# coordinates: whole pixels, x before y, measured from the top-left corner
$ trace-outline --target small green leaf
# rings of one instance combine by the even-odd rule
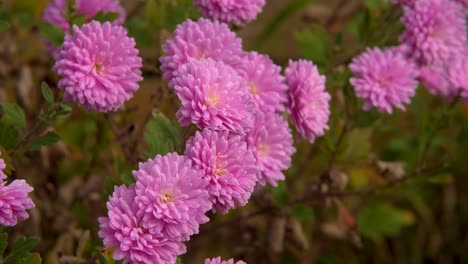
[[[61,138],[57,133],[49,131],[47,134],[36,139],[27,146],[27,148],[29,151],[33,151],[38,150],[43,146],[50,146],[58,142]]]
[[[52,105],[54,102],[54,95],[52,91],[47,84],[48,83],[42,82],[41,86],[42,94],[44,98],[49,105]]]
[[[314,217],[314,212],[312,208],[311,207],[304,204],[299,204],[292,209],[292,215],[298,220],[304,222],[312,220]]]
[[[52,24],[45,22],[41,21],[38,25],[43,37],[47,40],[51,42],[54,46],[58,47],[61,46],[62,42],[64,41],[65,33],[60,27],[52,25]]]
[[[108,264],[108,262],[106,258],[101,254],[99,252],[98,256],[99,262],[101,264]]]
[[[3,259],[3,255],[8,244],[8,235],[9,234],[1,232],[3,233],[0,233],[0,258]]]
[[[15,147],[18,143],[18,131],[14,128],[8,120],[4,118],[0,119],[0,146],[1,146],[6,149],[11,149]]]
[[[3,103],[1,104],[3,111],[4,111],[7,118],[8,120],[9,118],[10,123],[22,129],[26,127],[26,123],[25,114],[22,108],[19,106],[15,104],[11,103]]]
[[[107,22],[112,22],[120,17],[120,14],[116,12],[106,12],[100,11],[94,16],[93,20],[94,20],[98,21],[102,23]]]
[[[441,173],[443,174],[438,174],[430,177],[429,176],[427,180],[429,183],[436,184],[450,184],[454,182],[454,178],[452,175],[445,173]]]
[[[284,181],[280,181],[282,182],[279,182],[277,187],[275,187],[272,189],[272,193],[273,199],[277,206],[282,207],[286,206],[288,202],[289,198],[289,194],[287,188],[287,187]]]
[[[3,32],[9,29],[10,25],[7,21],[0,21],[0,32]]]
[[[321,66],[326,66],[329,60],[330,48],[330,42],[328,34],[326,30],[322,27],[316,26],[311,31],[307,30],[300,32],[295,35],[297,41],[300,47],[303,56],[307,59],[311,60],[315,63]]]
[[[40,238],[36,237],[20,237],[14,244],[11,252],[5,259],[5,263],[8,259],[10,261],[14,261],[16,262],[24,258],[26,258],[30,255],[30,251],[35,248],[38,244],[40,240]]]
[[[144,136],[145,141],[149,148],[149,151],[145,154],[149,157],[153,157],[159,154],[163,155],[171,151],[173,151],[178,144],[180,139],[180,134],[179,129],[176,123],[167,118],[164,114],[158,113],[153,120],[148,123],[146,129]]]
[[[179,257],[177,257],[176,260],[176,264],[183,264],[182,259]]]
[[[42,259],[40,255],[38,253],[35,253],[31,254],[26,254],[28,255],[24,258],[18,260],[17,263],[18,264],[40,264],[42,263]]]
[[[80,27],[84,24],[88,22],[88,20],[87,20],[85,15],[73,15],[72,19],[70,20],[72,21],[71,24]]]
[[[403,227],[410,225],[414,222],[414,216],[408,211],[396,208],[390,205],[381,203],[372,203],[361,211],[358,216],[357,221],[358,229],[361,234],[369,238],[374,239],[384,236],[393,236],[398,234]]]

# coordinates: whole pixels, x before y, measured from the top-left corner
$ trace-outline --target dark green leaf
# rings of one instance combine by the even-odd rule
[[[3,260],[3,255],[8,244],[8,235],[9,234],[1,232],[3,233],[0,233],[0,256]]]
[[[397,235],[402,228],[413,223],[414,219],[412,214],[410,212],[396,208],[390,205],[381,203],[372,203],[360,212],[357,219],[357,223],[359,232],[366,237],[374,239],[383,236],[392,236]]]
[[[282,182],[279,182],[277,187],[275,187],[272,189],[272,193],[273,199],[277,206],[282,207],[286,206],[288,202],[289,198],[289,194],[287,188],[287,187],[284,181],[280,181]]]
[[[0,21],[0,32],[3,32],[9,29],[10,25],[7,21]]]
[[[292,215],[298,220],[303,222],[312,220],[314,217],[314,212],[312,208],[311,207],[304,204],[299,204],[292,209]]]
[[[35,253],[31,254],[26,254],[28,255],[24,258],[18,260],[17,263],[18,264],[40,264],[42,263],[42,259],[40,255],[38,253]]]
[[[13,127],[12,126],[8,120],[4,118],[0,119],[0,146],[1,146],[6,149],[10,149],[15,148],[18,143],[18,134],[17,130]]]
[[[263,44],[266,40],[279,26],[279,25],[289,17],[313,2],[315,0],[293,0],[283,8],[271,21],[265,28],[263,32],[260,35],[259,39],[256,43],[256,48],[257,50],[261,48]]]
[[[59,27],[46,22],[41,21],[38,25],[42,35],[46,40],[50,41],[53,45],[57,47],[61,46],[61,45],[64,40],[65,32]]]
[[[80,27],[84,24],[88,22],[88,20],[87,20],[85,15],[74,15],[71,20],[72,21],[71,24]]]
[[[42,82],[41,86],[42,94],[44,98],[49,105],[52,105],[54,102],[54,95],[53,93],[47,84],[48,83]]]
[[[98,254],[99,263],[102,264],[108,264],[108,262],[106,258],[101,254]]]
[[[94,16],[93,20],[94,20],[98,21],[102,23],[107,22],[112,22],[117,19],[119,18],[120,14],[116,12],[106,12],[100,11]]]
[[[22,108],[19,106],[15,104],[11,103],[2,103],[1,105],[6,117],[9,119],[10,123],[22,129],[26,127],[26,123],[25,114]]]
[[[178,257],[177,256],[176,263],[177,264],[183,264],[182,259]]]
[[[149,151],[145,154],[149,157],[153,157],[159,154],[163,155],[169,152],[174,150],[179,143],[180,137],[180,133],[178,127],[175,122],[169,120],[166,116],[160,113],[155,116],[153,120],[148,123],[146,129],[144,136],[145,141],[149,148]]]
[[[27,258],[30,254],[29,252],[35,248],[38,244],[40,240],[40,238],[36,237],[20,237],[14,244],[11,252],[5,259],[5,263],[8,259],[10,261],[14,261],[16,262],[24,258]]]
[[[322,66],[326,66],[328,62],[330,51],[329,52],[330,43],[328,34],[324,28],[317,26],[311,31],[307,30],[297,33],[295,37],[301,49],[302,55],[307,59],[311,60],[315,63]]]
[[[47,133],[47,134],[36,139],[27,146],[27,149],[31,151],[39,150],[42,146],[50,146],[58,142],[61,138],[57,133],[51,131]]]

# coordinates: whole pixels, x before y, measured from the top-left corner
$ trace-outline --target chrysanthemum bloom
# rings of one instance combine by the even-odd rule
[[[194,4],[198,7],[200,11],[203,15],[215,20],[227,23],[230,23],[238,25],[242,25],[253,21],[262,10],[265,4],[266,0],[194,0]]]
[[[172,240],[159,233],[153,233],[143,227],[142,222],[142,217],[137,214],[139,208],[136,200],[135,185],[131,184],[128,188],[125,186],[116,186],[112,195],[107,203],[108,210],[108,217],[99,217],[100,228],[99,235],[103,240],[105,247],[114,247],[113,258],[116,260],[122,260],[126,263],[136,263],[140,264],[151,263],[175,263],[177,255],[183,254],[186,250],[184,244],[179,241]]]
[[[217,257],[217,258],[210,259],[206,259],[204,263],[205,264],[246,264],[246,262],[242,261],[233,262],[235,261],[232,259],[230,259],[226,261],[222,261],[221,257]]]
[[[61,76],[58,86],[65,91],[64,98],[68,100],[72,100],[90,110],[104,112],[117,110],[124,102],[132,97],[134,92],[139,88],[138,82],[142,80],[141,72],[142,60],[138,55],[134,39],[128,37],[126,29],[120,26],[114,26],[107,22],[103,24],[94,21],[79,28],[74,26],[74,35],[67,35],[64,43],[59,51],[53,70]]]
[[[457,92],[456,96],[460,95],[462,99],[466,102],[468,102],[468,56],[464,56],[455,59],[449,68],[449,79],[451,84]]]
[[[92,19],[97,13],[101,11],[105,13],[113,12],[121,14],[112,24],[118,25],[122,24],[125,19],[125,11],[120,4],[118,0],[75,0],[74,3],[75,3],[76,13],[80,15],[85,15],[88,21]],[[43,16],[43,20],[53,25],[58,26],[64,30],[65,32],[69,32],[70,28],[70,25],[65,16],[66,12],[66,0],[54,0],[48,4],[44,11]]]
[[[230,131],[241,134],[252,126],[252,115],[253,107],[245,80],[231,67],[220,61],[216,61],[212,59],[204,59],[193,61],[184,65],[177,71],[176,76],[173,80],[174,84],[174,88],[181,102],[181,107],[177,112],[177,116],[181,125],[186,126],[192,123],[196,125],[201,129],[207,128],[213,130]]]
[[[284,77],[281,74],[281,67],[277,66],[273,62],[267,55],[262,55],[255,52],[246,52],[241,55],[238,61],[232,66],[246,81],[255,107],[263,111],[276,111],[280,112],[284,111],[285,105],[287,101],[287,88]]]
[[[196,22],[189,20],[178,26],[174,33],[173,39],[166,41],[162,48],[166,54],[160,58],[164,79],[169,82],[169,87],[173,88],[172,79],[175,73],[180,67],[186,63],[196,59],[207,58],[211,58],[215,60],[219,60],[231,65],[242,52],[242,44],[241,39],[236,36],[225,23],[215,22],[202,18]]]
[[[446,66],[438,65],[432,65],[430,66],[425,66],[419,69],[419,80],[427,89],[431,94],[441,96],[450,100],[457,96],[457,89],[450,83],[448,74],[448,70]]]
[[[257,172],[255,165],[255,159],[252,153],[248,148],[246,142],[239,136],[230,136],[228,132],[218,132],[204,129],[201,133],[197,132],[193,137],[188,140],[185,153],[186,156],[191,159],[194,167],[204,172],[204,178],[210,182],[207,188],[210,195],[214,212],[218,211],[225,214],[229,209],[247,204],[256,184]]]
[[[150,229],[152,233],[163,233],[167,237],[178,240],[188,240],[190,235],[197,234],[199,229],[199,225],[208,222],[209,220],[205,213],[213,208],[209,198],[209,194],[206,189],[208,182],[203,177],[203,172],[192,167],[191,161],[184,156],[180,156],[176,153],[170,153],[164,156],[157,155],[155,159],[149,159],[147,162],[139,164],[139,170],[133,172],[136,181],[136,201],[140,209],[140,213],[144,223],[144,227]]]
[[[325,89],[326,76],[320,75],[317,68],[312,62],[304,60],[298,61],[290,61],[288,67],[285,72],[286,76],[286,80],[289,87],[289,101],[288,110],[291,116],[291,119],[297,129],[298,134],[302,137],[308,139],[312,144],[317,137],[322,136],[328,127],[327,123],[330,115],[329,102],[331,98]]]
[[[287,123],[280,114],[272,112],[265,112],[257,111],[253,128],[247,135],[246,139],[249,147],[252,151],[256,159],[257,171],[257,180],[259,184],[263,186],[267,183],[277,187],[277,180],[284,180],[284,175],[281,171],[288,169],[291,165],[292,156],[296,151],[293,145],[293,141],[291,131]]]
[[[0,205],[0,225],[7,226],[12,226],[16,225],[18,221],[22,221],[28,219],[29,216],[26,210],[36,207],[34,203],[28,195],[34,189],[23,180],[15,180],[8,185],[7,182],[3,181],[6,177],[2,170],[5,168],[4,160],[0,159]]]
[[[461,54],[467,43],[467,39],[466,35],[467,29],[463,9],[458,3],[448,0],[422,0],[414,2],[414,7],[405,7],[402,21],[406,27],[405,31],[400,38],[403,43],[407,44],[410,48],[414,58],[420,63],[425,64],[431,64],[443,62],[456,54]]]
[[[398,53],[391,50],[382,50],[376,48],[372,49],[368,49],[361,55],[353,59],[349,67],[357,77],[350,80],[358,97],[364,99],[364,110],[368,110],[374,106],[378,111],[383,112],[392,113],[394,107],[405,110],[404,104],[409,103],[412,96],[414,96],[417,86],[418,71],[414,63],[408,60]]]

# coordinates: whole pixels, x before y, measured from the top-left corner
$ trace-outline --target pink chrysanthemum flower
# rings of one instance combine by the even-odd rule
[[[152,233],[164,233],[166,237],[181,240],[188,240],[190,235],[197,234],[199,229],[199,225],[208,222],[209,220],[205,213],[213,207],[209,199],[209,194],[206,189],[208,182],[203,177],[203,172],[192,167],[191,161],[184,156],[180,156],[176,153],[171,153],[164,156],[159,155],[154,159],[149,159],[147,162],[139,164],[139,170],[133,172],[136,181],[136,201],[140,209],[145,228],[150,229]]]
[[[65,91],[64,98],[68,100],[73,100],[80,105],[85,107],[89,110],[104,112],[117,110],[125,101],[130,99],[139,87],[138,82],[143,79],[141,75],[142,60],[138,55],[134,39],[128,37],[126,29],[120,26],[114,26],[107,22],[103,24],[94,21],[79,28],[74,26],[74,35],[67,35],[64,43],[58,53],[54,70],[61,78],[57,85]]]
[[[136,263],[140,264],[151,263],[175,263],[177,255],[184,254],[186,250],[183,242],[171,240],[159,233],[151,232],[142,226],[142,217],[137,214],[139,208],[136,200],[135,185],[131,185],[127,188],[126,186],[116,186],[112,195],[107,203],[108,210],[108,217],[99,217],[100,228],[99,235],[103,240],[105,247],[114,247],[113,258],[116,260],[122,260],[126,263]]]
[[[295,124],[298,133],[301,137],[306,138],[312,143],[315,141],[316,137],[322,136],[328,127],[328,122],[330,114],[329,102],[331,97],[325,90],[325,85],[326,77],[319,74],[317,67],[312,62],[304,60],[300,60],[296,62],[290,61],[288,67],[285,72],[286,76],[286,80],[289,87],[289,101],[288,110],[291,116],[291,121]]]
[[[419,80],[427,89],[431,94],[441,96],[450,100],[457,96],[457,91],[454,87],[450,82],[448,78],[448,71],[446,66],[438,65],[432,65],[428,66],[425,66],[419,69]]]
[[[400,39],[404,43],[410,47],[412,56],[420,63],[425,64],[431,64],[443,62],[456,54],[462,53],[467,44],[467,39],[466,35],[467,29],[463,9],[458,3],[448,0],[419,0],[414,3],[414,7],[405,7],[402,21],[406,28]]]
[[[462,99],[466,102],[468,102],[468,56],[463,56],[465,57],[460,57],[455,60],[452,65],[450,65],[448,74],[450,83],[456,91],[456,96],[460,95]]]
[[[252,153],[248,148],[246,142],[239,136],[230,136],[228,132],[218,132],[204,129],[201,133],[197,132],[193,137],[188,140],[186,148],[185,155],[192,160],[194,167],[203,171],[205,179],[209,181],[207,189],[210,195],[214,212],[219,211],[224,214],[230,209],[239,206],[243,206],[247,203],[256,184],[257,172],[255,165],[255,159]]]
[[[23,180],[15,180],[9,184],[5,183],[6,176],[3,171],[6,168],[4,160],[0,158],[0,225],[7,226],[12,226],[16,225],[18,221],[22,221],[28,219],[29,216],[26,210],[36,207],[34,203],[28,195],[34,189]]]
[[[163,77],[166,81],[169,81],[169,87],[173,88],[172,79],[175,73],[182,65],[195,59],[207,58],[211,58],[215,60],[219,60],[231,65],[242,52],[242,44],[241,39],[236,36],[229,28],[226,24],[211,21],[207,19],[201,18],[196,22],[189,20],[178,26],[174,33],[174,38],[168,41],[163,45],[163,49],[166,54],[160,58],[161,64],[161,68],[164,74]]]
[[[120,4],[118,0],[75,0],[74,3],[75,3],[76,13],[80,15],[85,15],[87,20],[90,21],[97,13],[101,11],[105,13],[113,12],[121,14],[112,24],[118,25],[122,24],[125,19],[125,11]],[[68,33],[70,29],[70,25],[65,16],[66,12],[66,0],[54,0],[48,4],[44,11],[43,16],[43,20],[53,25],[57,26],[61,28]]]
[[[249,147],[252,151],[256,159],[257,171],[257,180],[259,184],[263,186],[267,183],[277,187],[277,180],[284,180],[284,175],[281,171],[288,169],[291,165],[292,156],[296,151],[293,145],[293,141],[291,131],[287,123],[280,114],[272,112],[265,112],[257,111],[254,125],[252,129],[247,135],[246,139]]]
[[[230,23],[238,25],[243,25],[252,21],[253,21],[262,10],[265,4],[266,0],[194,0],[194,4],[198,7],[200,11],[203,15],[215,20],[227,23]]]
[[[233,262],[235,261],[232,259],[230,259],[226,261],[222,261],[221,257],[215,257],[217,258],[210,259],[206,259],[204,263],[205,264],[246,264],[246,262],[242,261]]]
[[[266,55],[262,55],[255,52],[246,52],[241,55],[238,61],[232,66],[246,81],[255,107],[263,111],[275,111],[280,112],[284,111],[285,105],[287,101],[287,88],[284,77],[281,74],[281,67],[275,65],[271,59]]]
[[[252,126],[252,114],[253,108],[247,86],[245,82],[237,73],[233,68],[220,61],[216,61],[211,59],[204,59],[193,61],[184,65],[178,70],[174,79],[174,88],[181,102],[181,107],[177,112],[177,116],[181,125],[186,126],[192,123],[196,125],[201,129],[207,128],[213,130],[224,130],[241,134]]]
[[[372,49],[368,49],[361,55],[353,59],[349,67],[357,77],[350,80],[351,84],[353,85],[357,96],[364,99],[364,110],[368,110],[374,106],[378,111],[383,112],[392,113],[394,107],[405,110],[404,104],[409,103],[412,96],[414,96],[417,86],[418,71],[415,65],[400,54],[391,50],[387,50],[383,51],[377,48]]]

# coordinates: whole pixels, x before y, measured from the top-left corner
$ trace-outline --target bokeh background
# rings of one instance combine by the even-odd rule
[[[327,76],[327,90],[332,94],[330,129],[326,135],[313,144],[295,139],[297,150],[285,181],[276,188],[269,187],[257,190],[246,207],[235,210],[226,215],[210,214],[211,221],[188,244],[188,253],[180,257],[184,264],[201,263],[207,257],[221,256],[245,260],[250,263],[468,263],[468,164],[468,107],[460,103],[455,105],[430,94],[421,86],[405,112],[398,111],[391,115],[361,111],[362,103],[356,98],[350,85],[347,64],[367,47],[396,45],[403,27],[400,22],[401,9],[381,0],[268,0],[264,10],[254,22],[244,27],[232,28],[243,40],[244,50],[253,50],[270,55],[278,65],[285,66],[289,59],[305,58],[314,61]],[[51,71],[54,61],[44,45],[38,25],[47,0],[0,0],[0,21],[8,21],[8,28],[0,31],[0,102],[13,102],[21,106],[26,113],[27,129],[12,135],[4,123],[0,122],[0,149],[5,155],[11,178],[25,178],[35,189],[32,195],[37,207],[30,212],[31,218],[8,230],[11,242],[22,235],[42,237],[37,249],[44,263],[98,263],[97,255],[109,256],[97,235],[98,227],[97,218],[106,214],[105,202],[114,185],[132,182],[131,171],[152,154],[171,150],[195,132],[193,128],[187,131],[177,125],[175,115],[179,101],[161,79],[158,59],[161,54],[161,46],[177,25],[189,18],[195,19],[200,15],[190,0],[120,0],[129,14],[125,25],[136,42],[144,61],[144,79],[139,90],[120,112],[108,114],[90,113],[74,105],[71,114],[61,116],[41,129],[39,135],[53,130],[62,138],[56,144],[36,150],[13,151],[12,142],[23,140],[46,107],[39,88],[44,80],[53,90],[57,99],[63,94],[56,86],[57,76]]]

